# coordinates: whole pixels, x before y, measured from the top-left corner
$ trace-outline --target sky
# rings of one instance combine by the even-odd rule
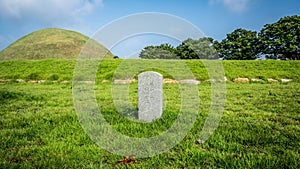
[[[283,16],[300,15],[300,0],[41,0],[0,0],[0,51],[16,40],[34,31],[46,28],[59,28],[77,31],[87,36],[92,37],[100,30],[111,23],[129,15],[146,12],[161,13],[172,15],[182,19],[192,24],[204,33],[205,36],[214,38],[219,41],[226,38],[226,34],[230,33],[236,29],[242,28],[259,32],[264,25],[273,23],[279,20]],[[114,46],[109,48],[115,56],[126,57],[136,56],[139,51],[144,47],[150,45],[158,45],[162,43],[169,43],[174,46],[182,43],[177,39],[173,39],[169,37],[164,37],[160,35],[150,35],[149,34],[130,37],[124,39]],[[112,31],[108,36],[113,36],[116,32]],[[123,26],[118,29],[127,29]],[[200,37],[189,37],[195,39]]]

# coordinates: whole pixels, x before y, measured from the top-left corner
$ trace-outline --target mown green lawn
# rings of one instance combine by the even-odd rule
[[[48,82],[40,84],[20,83],[11,82],[7,83],[0,83],[0,168],[128,168],[300,168],[300,148],[300,87],[299,82],[294,81],[289,83],[227,83],[227,97],[225,109],[222,119],[218,127],[208,140],[202,144],[197,142],[209,110],[211,101],[210,83],[200,83],[199,88],[201,106],[195,126],[180,143],[170,150],[162,154],[153,157],[136,159],[139,163],[128,165],[120,165],[117,161],[125,158],[113,154],[97,146],[86,134],[80,124],[73,107],[72,88],[72,83],[61,84]],[[99,83],[96,87],[97,101],[104,116],[114,129],[130,136],[141,137],[148,137],[161,132],[171,125],[178,112],[180,102],[177,84],[164,84],[164,92],[168,101],[162,118],[170,120],[157,121],[152,124],[145,124],[137,123],[131,120],[136,115],[126,112],[118,113],[112,102],[111,91],[111,83]],[[137,107],[137,84],[133,82],[130,86],[131,103]],[[58,74],[59,78],[64,74]]]
[[[0,79],[10,79],[14,80],[18,79],[31,80],[47,80],[51,81],[56,80],[60,81],[67,80],[72,80],[76,60],[67,60],[50,59],[46,60],[22,60],[0,61]],[[229,81],[239,77],[252,78],[258,78],[264,80],[271,78],[279,80],[283,78],[293,79],[293,81],[300,81],[300,61],[257,60],[245,61],[223,61],[221,62],[224,68],[224,74]],[[151,65],[158,68],[168,64],[169,70],[174,71],[170,73],[175,73],[179,65],[186,64],[191,72],[193,73],[195,79],[202,81],[209,79],[205,65],[199,60],[139,60],[103,59],[97,72],[97,80],[111,80],[113,77],[118,78],[128,78],[123,76],[128,72],[134,72],[138,66],[141,67],[145,67]],[[168,72],[161,72],[165,78],[172,78]]]

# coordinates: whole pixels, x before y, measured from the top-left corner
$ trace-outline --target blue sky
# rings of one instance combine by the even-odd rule
[[[167,13],[184,19],[193,24],[205,33],[204,34],[217,40],[221,40],[225,38],[227,34],[238,28],[243,28],[258,31],[266,24],[275,22],[284,16],[291,15],[300,15],[300,0],[188,0],[93,0],[0,0],[0,51],[19,38],[27,34],[40,29],[52,27],[75,30],[88,36],[92,36],[95,32],[104,26],[117,19],[132,14],[146,12],[154,12]],[[123,57],[139,51],[143,46],[152,45],[156,45],[162,43],[170,43],[173,45],[180,43],[168,38],[146,35],[148,36],[132,38],[121,43],[112,50],[114,54]],[[124,47],[128,48],[124,52]]]

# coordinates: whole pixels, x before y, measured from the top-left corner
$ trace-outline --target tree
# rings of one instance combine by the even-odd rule
[[[243,29],[237,29],[232,32],[233,33],[227,34],[227,37],[220,42],[214,41],[214,46],[219,54],[219,57],[230,60],[248,60],[255,59],[257,58],[260,51],[258,49],[257,45],[258,41],[257,32]]]
[[[287,16],[282,18],[278,21],[272,24],[266,24],[260,32],[259,34],[260,44],[260,48],[263,53],[268,54],[274,54],[275,56],[279,54],[283,54],[286,57],[292,59],[300,59],[300,16],[295,15],[293,16]]]
[[[169,44],[163,44],[159,46],[148,46],[144,48],[140,54],[140,58],[147,59],[214,59],[218,58],[217,53],[213,46],[213,38],[204,37],[197,40],[191,39],[190,38],[182,42],[183,43],[175,48],[173,47]]]
[[[213,47],[213,40],[212,38],[204,37],[197,40],[190,39],[190,38],[182,42],[182,44],[175,48],[177,53],[180,57],[180,59],[213,59],[217,58],[216,51]]]
[[[143,49],[140,54],[139,57],[143,59],[179,59],[179,56],[177,56],[175,51],[174,47],[173,47],[169,44],[162,44],[159,46],[148,46]]]

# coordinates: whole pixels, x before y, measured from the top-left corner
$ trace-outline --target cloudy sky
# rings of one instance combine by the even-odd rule
[[[205,35],[213,38],[217,40],[222,40],[229,33],[238,28],[243,28],[258,31],[267,23],[273,23],[283,16],[292,15],[300,15],[300,0],[0,0],[0,51],[11,43],[23,36],[37,30],[52,27],[74,30],[91,37],[98,30],[104,26],[121,17],[137,13],[146,12],[154,12],[167,13],[184,19],[190,22],[203,31]],[[137,49],[147,45],[162,43],[168,43],[168,38],[159,38],[152,36],[153,37],[131,39],[126,43],[121,44],[113,49],[114,55],[130,55],[130,53],[134,53]],[[176,44],[171,39],[170,44]],[[128,47],[126,52],[121,50]],[[147,38],[152,40],[145,41]]]

